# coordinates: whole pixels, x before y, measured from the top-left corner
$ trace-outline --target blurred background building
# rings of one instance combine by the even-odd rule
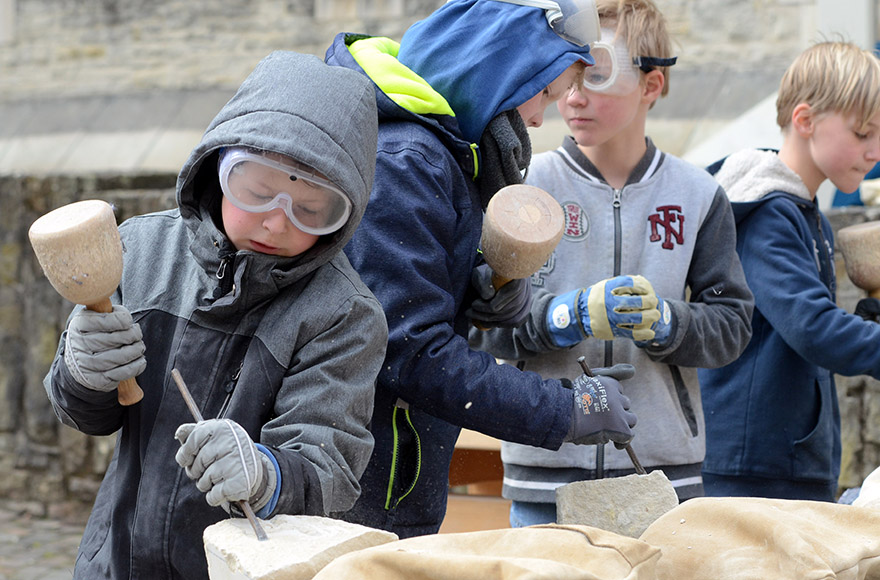
[[[176,171],[208,122],[259,60],[273,49],[290,49],[322,55],[336,32],[349,31],[399,38],[409,25],[443,4],[440,0],[0,0],[0,174],[95,172]],[[785,67],[806,45],[817,38],[839,36],[872,48],[876,35],[875,0],[658,0],[679,46],[679,62],[672,71],[670,96],[660,102],[651,116],[651,133],[660,146],[679,155],[690,153],[702,163],[715,154],[707,142],[772,94]],[[535,135],[535,150],[555,147],[564,132],[552,106],[546,128]],[[758,123],[751,134],[776,138],[772,123]]]

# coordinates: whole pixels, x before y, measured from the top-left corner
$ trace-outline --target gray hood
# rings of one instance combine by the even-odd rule
[[[750,149],[737,152],[726,158],[714,177],[724,189],[731,202],[749,202],[756,201],[770,193],[778,191],[785,191],[809,201],[812,197],[799,176],[781,161],[775,151]]]
[[[352,236],[364,213],[371,189],[375,168],[377,132],[377,113],[373,85],[366,77],[351,70],[326,65],[316,56],[277,50],[262,60],[212,122],[182,168],[177,181],[177,199],[181,214],[196,238],[222,236],[210,219],[212,208],[216,219],[221,192],[217,175],[217,152],[222,147],[245,146],[283,154],[318,170],[350,197],[353,206],[350,218],[341,230],[323,237],[316,246],[301,256],[289,258],[261,255],[252,256],[252,260],[273,262],[264,266],[299,278],[330,260],[339,253]]]

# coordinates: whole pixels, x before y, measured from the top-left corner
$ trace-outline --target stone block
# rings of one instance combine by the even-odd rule
[[[658,470],[645,475],[630,475],[622,477],[573,482],[556,489],[557,523],[564,525],[585,525],[602,529],[637,539],[650,524],[668,511],[678,506],[678,498],[672,485],[663,472]]]
[[[315,516],[300,516],[280,515],[268,520],[260,520],[269,540],[258,541],[247,519],[230,519],[208,526],[203,535],[210,580],[308,580],[334,559],[347,553],[397,540],[397,536],[392,533],[334,519]]]

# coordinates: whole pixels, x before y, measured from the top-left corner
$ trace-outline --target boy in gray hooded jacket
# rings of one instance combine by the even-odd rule
[[[387,327],[382,309],[342,252],[364,213],[374,174],[377,128],[374,90],[365,77],[294,52],[275,52],[261,62],[216,117],[178,175],[177,209],[131,218],[119,227],[125,251],[123,277],[107,315],[75,308],[44,384],[57,414],[64,424],[94,436],[118,433],[117,446],[82,538],[74,578],[208,578],[201,535],[207,526],[225,518],[239,500],[248,500],[259,517],[268,518],[280,513],[328,516],[351,508],[361,491],[358,483],[374,444],[369,429],[375,378],[385,354]],[[144,399],[129,407],[117,403],[116,382],[137,375]],[[182,374],[205,421],[194,422],[169,373],[174,367]]]

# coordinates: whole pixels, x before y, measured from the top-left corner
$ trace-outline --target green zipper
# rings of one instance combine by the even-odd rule
[[[420,475],[421,461],[421,448],[420,439],[411,419],[409,409],[402,409],[401,407],[395,406],[392,413],[393,446],[392,461],[386,495],[385,510],[395,509],[401,501],[411,493],[417,484]],[[415,439],[417,456],[416,471],[415,476],[411,484],[405,492],[391,506],[394,481],[398,468],[399,451],[400,445],[399,434],[397,424],[397,416],[399,410],[403,410],[405,419],[411,430]]]

